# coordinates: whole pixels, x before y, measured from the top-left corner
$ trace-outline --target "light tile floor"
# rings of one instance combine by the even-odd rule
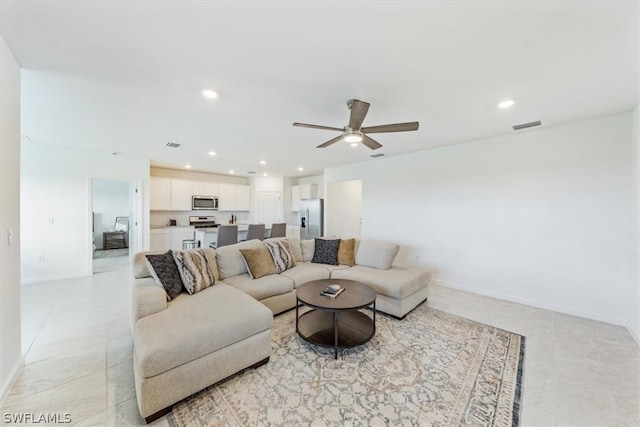
[[[0,410],[4,422],[4,413],[70,413],[75,426],[132,426],[144,424],[137,411],[132,370],[132,341],[129,326],[129,285],[130,268],[86,277],[22,286],[24,369]],[[429,306],[471,319],[522,334],[527,337],[524,381],[522,426],[640,426],[640,349],[625,328],[432,285]],[[165,418],[155,421],[154,426],[168,426]]]

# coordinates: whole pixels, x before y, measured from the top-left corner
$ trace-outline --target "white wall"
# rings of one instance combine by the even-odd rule
[[[97,249],[103,249],[103,232],[113,231],[115,227],[115,223],[116,217],[129,217],[130,205],[129,182],[126,181],[95,178],[92,184],[92,201],[94,217],[94,228],[93,233],[94,239],[94,243]]]
[[[632,139],[633,153],[632,157],[633,173],[633,234],[634,242],[632,252],[632,269],[633,279],[628,293],[629,309],[627,328],[634,337],[636,341],[640,344],[640,242],[640,104],[632,111]]]
[[[148,202],[149,174],[149,159],[132,158],[124,154],[115,156],[110,153],[84,150],[31,142],[23,142],[21,163],[22,197],[21,201],[22,239],[22,283],[27,283],[66,278],[91,274],[92,253],[91,238],[91,209],[90,202],[92,178],[102,178],[142,182],[142,217],[139,222],[142,231],[142,249],[149,248],[149,206]]]
[[[627,113],[552,127],[515,132],[509,135],[325,170],[325,183],[353,179],[363,179],[363,238],[393,240],[403,245],[397,261],[402,264],[418,264],[432,270],[438,283],[479,293],[623,325],[628,309],[626,300],[631,282],[631,115]]]
[[[20,282],[20,247],[21,243],[20,228],[20,67],[2,37],[0,37],[0,407],[22,366],[21,345]],[[9,246],[8,230],[13,233],[13,240]]]

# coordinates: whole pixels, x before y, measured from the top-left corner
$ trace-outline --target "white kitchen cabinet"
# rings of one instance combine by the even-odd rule
[[[193,195],[214,196],[219,196],[219,184],[217,183],[206,182],[194,181],[193,184]]]
[[[250,186],[233,184],[219,183],[219,211],[250,211]]]
[[[150,250],[156,251],[165,250],[169,250],[171,243],[171,236],[170,229],[162,228],[164,229],[150,229]]]
[[[171,192],[171,180],[168,178],[150,177],[150,210],[171,210],[171,200],[170,196]]]
[[[182,240],[190,240],[194,239],[195,235],[195,229],[192,227],[171,227],[171,241],[170,248],[173,250],[182,250]]]
[[[171,179],[171,210],[176,211],[188,211],[192,210],[192,197],[194,194],[194,181],[185,180]]]
[[[291,188],[291,211],[295,212],[299,212],[300,208],[300,185],[293,185]]]
[[[182,241],[194,239],[194,233],[195,229],[192,227],[165,227],[167,228],[150,229],[150,250],[166,251],[170,249],[175,250],[182,250]]]
[[[317,184],[300,184],[300,200],[313,199],[317,199],[318,197],[318,188]]]

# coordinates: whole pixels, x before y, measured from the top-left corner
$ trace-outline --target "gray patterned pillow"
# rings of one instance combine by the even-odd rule
[[[265,241],[264,243],[273,259],[276,268],[276,272],[280,273],[295,266],[295,260],[288,242],[284,240],[275,240],[273,241]]]
[[[338,249],[341,239],[321,239],[315,238],[315,245],[314,254],[311,262],[316,263],[332,265],[338,265],[337,257],[338,253]]]
[[[169,251],[163,254],[147,254],[145,256],[149,271],[154,279],[157,285],[163,287],[167,294],[167,299],[169,301],[177,296],[182,292],[183,284],[175,261],[171,249]]]
[[[205,289],[215,283],[215,277],[214,268],[216,268],[215,259],[211,257],[211,252],[201,249],[191,250],[174,251],[173,255],[179,273],[185,288],[188,293],[192,295]]]

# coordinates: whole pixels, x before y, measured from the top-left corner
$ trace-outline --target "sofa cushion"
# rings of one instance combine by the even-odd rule
[[[327,264],[309,263],[303,263],[324,269],[330,272],[337,270],[348,269],[351,267],[344,265],[331,265]]]
[[[277,273],[276,266],[269,250],[265,247],[259,247],[261,248],[249,249],[241,249],[239,250],[242,256],[248,271],[248,273],[252,279],[257,279],[261,277]]]
[[[216,249],[216,256],[220,279],[223,280],[227,278],[247,273],[247,268],[242,256],[239,251],[241,249],[253,249],[263,247],[262,242],[257,239],[221,247]]]
[[[294,267],[280,274],[293,280],[295,288],[310,281],[330,278],[330,272],[329,270],[310,263],[299,263]]]
[[[355,265],[355,239],[341,239],[340,243],[338,247],[337,260],[338,265],[344,265],[351,266]]]
[[[281,273],[289,268],[294,267],[296,262],[290,248],[289,243],[285,240],[278,241],[265,241],[264,243],[272,258],[277,273]]]
[[[392,265],[395,258],[399,250],[399,245],[392,242],[372,241],[362,240],[359,245],[355,260],[356,265],[366,266],[384,270],[389,269]]]
[[[309,239],[307,240],[303,240],[299,243],[301,243],[301,248],[303,260],[303,262],[309,262],[313,259],[315,247],[315,240],[313,239]]]
[[[225,279],[226,283],[246,293],[255,299],[260,300],[274,296],[284,294],[293,290],[294,286],[293,280],[280,274],[275,274],[262,277],[254,280],[247,274],[243,274]]]
[[[431,279],[431,274],[424,270],[407,268],[395,266],[385,270],[378,269],[364,266],[357,265],[348,269],[336,270],[331,273],[331,279],[348,279],[357,281],[369,285],[379,294],[398,299],[404,298],[412,294],[418,290],[427,286]]]
[[[183,289],[183,283],[171,250],[170,250],[162,254],[146,254],[145,257],[150,272],[156,284],[161,287],[166,291],[166,297],[169,301],[181,293]]]
[[[215,255],[210,251],[203,249],[197,249],[195,250],[182,250],[174,251],[173,255],[183,284],[188,293],[192,295],[201,291],[211,286],[215,283],[215,274],[217,271],[217,266],[215,262]]]
[[[340,239],[321,239],[315,238],[315,245],[314,254],[312,260],[313,263],[327,264],[332,265],[338,265],[337,258],[338,247],[340,243]]]
[[[167,309],[160,312],[140,319],[136,324],[134,330],[135,354],[137,365],[145,378],[156,376],[271,328],[274,316],[270,310],[239,290],[220,282],[214,286],[208,288],[194,296],[184,293],[175,298],[169,305]]]

